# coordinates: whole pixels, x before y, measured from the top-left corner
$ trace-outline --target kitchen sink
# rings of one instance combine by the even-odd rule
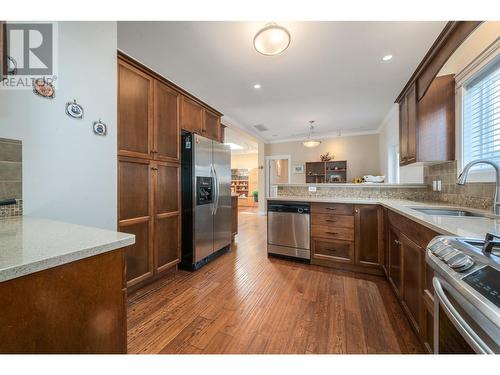
[[[416,211],[429,215],[440,216],[445,216],[466,217],[486,217],[486,215],[479,213],[461,209],[437,208],[413,207],[412,209]]]

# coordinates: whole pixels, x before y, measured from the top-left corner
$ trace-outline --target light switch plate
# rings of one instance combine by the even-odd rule
[[[437,191],[437,182],[435,179],[433,182],[433,191]]]
[[[437,183],[437,191],[439,191],[439,193],[442,189],[442,184],[441,180],[438,180]]]
[[[317,190],[316,186],[309,186],[308,189],[309,192],[316,192]]]

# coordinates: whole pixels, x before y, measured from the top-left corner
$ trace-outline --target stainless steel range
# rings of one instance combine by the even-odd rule
[[[500,353],[500,242],[495,241],[496,236],[488,235],[485,241],[481,240],[443,236],[436,237],[429,243],[426,253],[426,261],[434,270],[433,286],[434,290],[434,353]]]

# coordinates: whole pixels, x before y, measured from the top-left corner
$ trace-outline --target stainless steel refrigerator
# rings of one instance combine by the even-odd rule
[[[231,242],[231,187],[230,148],[223,144],[192,133],[183,132],[182,137],[182,229],[182,255],[180,267],[186,269],[195,270],[217,256],[229,250]]]

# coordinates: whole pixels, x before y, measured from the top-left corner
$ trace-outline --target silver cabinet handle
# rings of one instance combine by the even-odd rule
[[[401,245],[401,241],[397,240],[396,238],[394,241],[394,243],[397,245]]]
[[[473,330],[461,316],[449,300],[444,292],[441,282],[437,277],[433,277],[432,281],[435,293],[440,305],[446,313],[446,314],[454,324],[457,329],[466,336],[465,339],[473,348],[473,349],[482,354],[494,354],[493,352]],[[435,337],[435,345],[439,343],[439,340],[436,341],[437,337]],[[435,311],[435,314],[439,314],[439,311]],[[435,330],[440,328],[435,326]]]

